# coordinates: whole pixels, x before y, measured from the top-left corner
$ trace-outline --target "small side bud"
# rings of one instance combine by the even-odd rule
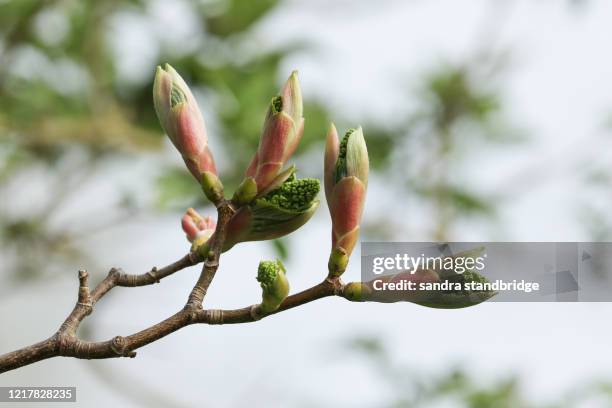
[[[219,179],[214,173],[206,171],[202,173],[201,178],[201,186],[204,193],[209,200],[215,204],[219,203],[224,197],[223,185]]]
[[[210,243],[208,239],[206,242],[204,242],[197,246],[196,245],[192,245],[192,252],[195,252],[201,260],[205,260],[207,259],[210,252]]]
[[[365,300],[365,296],[368,294],[369,288],[361,282],[351,282],[346,284],[344,288],[342,293],[343,297],[350,301],[358,302],[362,302]]]
[[[192,243],[191,251],[195,251],[207,242],[215,231],[216,225],[215,221],[210,216],[202,217],[197,211],[192,208],[189,208],[181,220],[182,228],[186,235],[188,241]]]
[[[287,296],[289,292],[289,284],[285,274],[286,274],[285,268],[280,260],[274,261],[261,261],[258,268],[257,280],[259,281],[262,289],[262,301],[260,308],[262,313],[267,314],[277,310],[280,305]]]
[[[253,177],[246,177],[242,182],[237,189],[234,194],[232,200],[239,206],[247,204],[253,201],[257,195],[257,184]]]
[[[328,265],[329,277],[339,277],[343,274],[347,267],[349,261],[349,257],[344,249],[339,247],[332,250],[330,254]]]

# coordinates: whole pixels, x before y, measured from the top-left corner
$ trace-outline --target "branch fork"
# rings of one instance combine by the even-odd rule
[[[288,297],[290,288],[281,263],[282,275],[262,273],[260,282],[264,290],[261,303],[234,310],[204,309],[203,302],[218,269],[221,254],[239,242],[274,239],[295,231],[311,218],[318,206],[319,181],[315,179],[297,179],[294,166],[285,166],[298,144],[303,132],[304,119],[301,93],[296,72],[292,73],[278,95],[273,98],[269,106],[259,147],[246,173],[246,177],[230,201],[225,198],[222,184],[217,175],[216,166],[209,148],[203,119],[195,98],[186,83],[174,69],[167,64],[157,69],[154,84],[154,106],[162,126],[181,155],[188,169],[199,182],[206,197],[215,205],[217,212],[216,227],[210,217],[200,217],[195,210],[189,209],[182,220],[182,227],[193,246],[190,252],[175,262],[159,269],[155,267],[143,274],[129,274],[118,268],[112,268],[106,277],[92,289],[89,284],[89,274],[84,269],[78,272],[79,286],[76,304],[55,334],[43,341],[0,356],[0,373],[54,357],[62,356],[86,359],[99,359],[136,356],[136,350],[191,324],[233,324],[253,322],[324,297],[339,296],[347,298],[340,276],[345,269],[351,252],[357,240],[368,170],[368,158],[361,128],[350,130],[340,142],[333,125],[326,144],[325,163],[325,181],[326,195],[332,217],[332,253],[325,281]],[[127,336],[116,336],[109,340],[94,342],[81,340],[78,336],[78,329],[83,320],[92,313],[97,302],[115,287],[136,287],[154,284],[181,270],[203,262],[200,275],[188,296],[184,307],[161,322]]]
[[[196,253],[191,252],[175,262],[162,268],[154,268],[142,274],[129,274],[118,268],[112,268],[104,279],[92,290],[89,285],[89,273],[83,269],[78,272],[79,287],[77,301],[71,312],[54,335],[41,342],[0,356],[0,373],[8,371],[46,359],[61,356],[88,359],[127,357],[132,358],[136,356],[136,349],[160,339],[171,333],[191,324],[203,324],[216,325],[254,322],[270,315],[278,313],[326,296],[342,296],[343,285],[339,278],[329,278],[305,291],[287,297],[276,311],[263,315],[259,304],[235,310],[203,309],[202,303],[219,266],[219,260],[227,223],[236,210],[230,202],[224,200],[218,207],[218,222],[215,232],[215,241],[211,243],[211,249],[203,265],[202,271],[183,309],[160,323],[128,336],[116,336],[108,341],[94,342],[85,341],[78,338],[77,331],[82,321],[93,312],[95,304],[111,290],[117,286],[132,287],[151,285],[183,269],[203,262],[202,257]]]

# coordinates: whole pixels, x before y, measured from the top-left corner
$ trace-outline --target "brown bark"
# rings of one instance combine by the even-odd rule
[[[258,305],[232,310],[203,309],[202,304],[209,287],[217,271],[227,223],[235,211],[231,202],[223,200],[218,205],[218,221],[211,248],[198,280],[194,286],[183,309],[159,323],[128,336],[116,336],[108,341],[94,342],[84,341],[78,338],[77,332],[80,324],[94,309],[95,304],[105,295],[116,286],[132,287],[150,285],[183,269],[204,261],[199,255],[192,253],[186,255],[177,261],[160,269],[155,268],[145,273],[138,275],[127,274],[119,269],[113,268],[106,277],[91,291],[88,282],[89,277],[87,271],[79,271],[79,288],[76,305],[54,335],[43,341],[0,356],[0,373],[8,371],[46,359],[61,356],[85,359],[98,359],[136,356],[135,350],[160,339],[186,326],[193,324],[233,324],[257,321],[264,317]],[[275,314],[327,296],[342,295],[343,285],[339,278],[329,278],[310,288],[286,298],[277,310],[267,315]]]

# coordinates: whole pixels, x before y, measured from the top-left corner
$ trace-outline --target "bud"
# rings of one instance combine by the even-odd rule
[[[200,216],[193,208],[189,208],[181,220],[182,228],[186,234],[188,241],[193,243],[192,248],[198,248],[207,242],[215,231],[216,223],[210,216],[204,217]]]
[[[461,273],[447,271],[443,274],[433,269],[419,269],[415,271],[402,272],[396,274],[380,276],[368,282],[359,282],[347,284],[343,291],[343,296],[349,300],[356,301],[369,301],[386,303],[401,302],[409,302],[432,308],[451,309],[470,307],[483,302],[495,296],[497,292],[484,290],[466,290],[466,283],[475,282],[482,283],[489,282],[486,278],[474,271],[468,271]],[[409,281],[413,286],[415,290],[381,290],[385,284],[399,284],[406,285]],[[446,282],[452,283],[449,290],[430,290],[428,285]]]
[[[223,247],[224,252],[241,242],[267,240],[279,238],[296,230],[306,223],[312,216],[318,207],[319,202],[316,198],[320,188],[318,179],[297,179],[293,173],[289,178],[278,188],[240,208],[232,217],[228,223],[226,230],[226,237]],[[201,251],[206,251],[203,246]]]
[[[274,261],[261,261],[258,268],[257,280],[260,284],[262,289],[262,302],[260,306],[261,313],[267,314],[277,310],[280,305],[287,296],[289,292],[289,284],[286,278],[286,271],[281,261],[278,260]]]
[[[324,179],[326,196],[332,220],[332,250],[342,249],[349,258],[358,239],[360,222],[364,204],[369,170],[369,159],[361,127],[347,131],[340,144],[335,126],[331,124],[327,137],[324,164]],[[332,256],[330,259],[330,276],[339,276],[342,272],[337,269],[333,270]]]
[[[153,90],[154,106],[161,125],[183,158],[187,167],[196,179],[200,182],[201,174],[206,171],[217,174],[213,157],[208,147],[208,141],[203,118],[197,103],[188,86],[180,76],[169,64],[165,64],[164,68],[157,66]]]
[[[342,247],[332,249],[328,263],[329,277],[338,277],[342,275],[346,269],[349,261],[346,251]]]
[[[224,193],[223,186],[216,174],[206,171],[202,173],[201,180],[201,186],[204,193],[208,199],[212,202],[216,204],[221,201],[224,197]]]
[[[232,201],[239,206],[249,203],[254,200],[257,194],[257,185],[253,177],[248,177],[244,179],[235,192]]]
[[[269,106],[265,121],[263,130],[258,149],[246,172],[246,177],[253,177],[257,185],[258,196],[262,196],[282,184],[292,171],[281,171],[283,167],[295,150],[302,136],[304,123],[303,114],[302,98],[296,71],[294,71],[281,90],[279,95],[273,98]]]
[[[346,284],[343,289],[342,296],[351,301],[357,302],[361,302],[365,300],[365,298],[369,293],[369,289],[366,285],[361,282],[351,282]]]

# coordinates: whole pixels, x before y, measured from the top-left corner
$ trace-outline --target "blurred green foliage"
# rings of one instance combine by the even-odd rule
[[[429,235],[423,238],[443,241],[452,240],[456,233],[453,229],[455,223],[462,219],[480,217],[490,221],[494,219],[496,206],[501,197],[483,193],[475,181],[460,177],[462,166],[474,160],[471,156],[486,145],[492,146],[522,141],[523,137],[517,129],[504,122],[504,108],[497,88],[504,63],[504,54],[492,54],[477,58],[468,57],[465,61],[438,64],[424,73],[413,96],[418,103],[415,107],[405,112],[404,119],[388,130],[388,134],[397,136],[391,140],[394,150],[387,158],[390,174],[396,178],[396,185],[404,186],[409,196],[415,198],[432,213]]]
[[[258,24],[277,8],[280,0],[186,0],[169,2],[148,0],[0,0],[0,234],[3,262],[13,262],[5,270],[22,279],[38,277],[51,265],[88,256],[77,249],[79,232],[52,224],[54,211],[105,162],[124,156],[135,158],[144,153],[159,152],[164,139],[153,110],[151,94],[154,65],[167,62],[175,67],[203,100],[211,104],[212,117],[207,117],[232,162],[221,169],[229,191],[239,180],[257,144],[267,104],[289,72],[281,72],[280,64],[290,53],[301,50],[303,44],[286,45],[284,49],[267,49],[251,34]],[[497,61],[442,64],[426,72],[416,95],[417,108],[405,110],[396,124],[364,123],[372,167],[433,207],[432,235],[439,240],[450,238],[452,223],[463,216],[494,216],[496,199],[475,191],[467,180],[454,180],[454,167],[466,144],[513,141],[514,132],[498,125],[503,108],[495,83],[493,70],[483,75],[482,65],[496,65]],[[513,376],[491,384],[482,384],[461,370],[451,370],[435,378],[422,378],[401,367],[394,367],[384,344],[375,338],[359,338],[352,343],[354,349],[370,357],[396,393],[388,406],[407,407],[422,406],[446,398],[464,407],[535,407],[522,398],[519,382]],[[157,174],[158,204],[165,208],[204,205],[201,193],[183,166],[167,168]],[[46,202],[25,214],[13,211],[9,203],[15,194],[14,183],[20,183],[35,169],[46,177],[43,184],[54,186]],[[322,103],[306,99],[305,114],[307,126],[297,154],[304,153],[316,145],[320,146],[330,116]],[[149,41],[141,46],[146,73],[134,76],[124,74],[125,55],[116,49],[131,24]],[[173,35],[179,27],[165,26],[160,16],[176,9],[188,14],[189,34],[178,39]],[[281,259],[290,255],[285,241],[272,242]],[[126,195],[120,219],[130,216],[134,206]],[[603,383],[593,390],[609,399],[612,387]],[[376,222],[379,235],[398,226]],[[593,225],[602,226],[601,218],[591,218]],[[81,159],[69,164],[76,150]],[[87,260],[93,269],[95,259]],[[82,219],[69,224],[80,225]]]
[[[153,109],[151,91],[155,65],[168,62],[178,70],[197,93],[213,103],[213,115],[206,118],[231,156],[232,163],[223,167],[223,175],[229,191],[238,182],[257,145],[267,104],[289,72],[280,72],[280,63],[289,52],[299,49],[298,44],[282,49],[266,49],[255,44],[251,33],[260,21],[278,6],[278,0],[250,2],[234,0],[189,0],[170,2],[147,0],[9,0],[0,2],[0,188],[4,200],[0,205],[0,223],[6,253],[21,254],[37,249],[32,257],[13,256],[14,264],[10,269],[19,278],[35,276],[63,248],[71,247],[70,256],[79,256],[69,244],[74,232],[51,226],[55,209],[63,204],[86,180],[73,184],[72,174],[87,174],[91,177],[99,176],[93,168],[121,157],[130,158],[159,151],[165,141]],[[205,201],[185,168],[169,166],[151,176],[157,178],[158,198],[151,205],[184,209],[184,205],[202,205]],[[42,171],[55,193],[49,195],[45,203],[23,214],[13,210],[9,199],[11,187],[35,170]],[[313,101],[306,101],[305,112],[308,118],[308,126],[298,153],[305,151],[320,138],[328,120],[327,109]],[[144,59],[141,75],[125,74],[126,54],[121,49],[126,31],[144,40],[137,47]],[[176,28],[188,27],[188,41],[175,37],[175,27],[167,26],[166,15],[181,13]],[[76,153],[81,159],[71,166],[67,164]],[[283,246],[278,243],[279,255],[287,256]]]
[[[171,9],[169,3],[140,0],[83,1],[16,1],[0,2],[0,35],[2,43],[0,66],[0,133],[4,143],[7,138],[17,143],[16,157],[23,157],[23,150],[41,160],[60,160],[62,147],[70,148],[77,144],[83,145],[92,153],[111,149],[114,153],[159,147],[162,134],[152,108],[151,93],[154,65],[149,68],[150,75],[142,80],[129,82],[120,76],[120,57],[113,46],[121,34],[114,25],[120,17],[136,13],[151,25],[148,35],[153,38],[172,28],[155,26],[155,9]],[[227,1],[194,1],[181,2],[192,16],[194,37],[182,49],[174,43],[156,42],[154,62],[171,62],[195,89],[213,93],[218,102],[214,109],[218,116],[220,137],[232,152],[232,165],[227,168],[229,178],[235,182],[257,143],[267,102],[278,90],[280,77],[289,73],[279,73],[279,63],[293,47],[283,50],[268,50],[252,47],[248,33],[260,20],[277,6],[278,0],[251,2]],[[316,103],[307,103],[305,110],[310,126],[299,149],[306,150],[324,126],[328,118],[325,109]],[[180,172],[170,172],[164,176],[167,182],[160,184],[164,189],[172,182],[183,183]]]
[[[279,0],[249,2],[234,0],[182,0],[170,3],[159,0],[51,0],[45,1],[9,0],[0,3],[0,158],[0,190],[35,167],[41,169],[59,186],[66,180],[66,173],[88,173],[82,166],[101,166],[116,159],[159,151],[165,141],[152,107],[151,94],[154,66],[167,61],[180,72],[202,101],[211,139],[223,148],[214,151],[228,192],[237,185],[258,143],[266,106],[289,72],[281,72],[281,63],[290,53],[303,50],[304,44],[284,44],[282,48],[266,48],[254,34],[258,24],[278,8]],[[467,134],[494,135],[490,130],[500,109],[497,93],[483,85],[482,77],[472,65],[451,64],[438,66],[425,75],[416,110],[407,110],[396,124],[364,123],[373,169],[400,178],[398,185],[433,206],[436,215],[432,234],[438,239],[447,239],[452,221],[465,215],[494,215],[492,199],[473,192],[467,184],[459,185],[449,179],[455,155]],[[153,207],[180,209],[207,204],[188,172],[180,166],[167,166],[153,174],[157,188],[156,201],[147,203]],[[323,104],[306,98],[305,104],[306,128],[296,155],[307,153],[312,146],[320,147],[330,116]],[[27,216],[40,220],[36,237],[54,236],[48,227],[50,216],[43,205],[39,213]],[[0,206],[1,218],[11,232],[27,221]],[[76,149],[84,158],[71,168],[59,172]],[[416,153],[425,159],[422,166],[412,169],[406,167]],[[56,195],[49,197],[48,207],[58,207],[53,201],[67,200]],[[276,244],[280,256],[287,257],[286,246]],[[67,243],[71,233],[60,231]],[[366,232],[378,234],[374,228],[365,228]],[[136,45],[130,45],[130,37],[135,37]],[[139,55],[134,63],[131,52]]]
[[[470,78],[469,67],[449,66],[432,72],[426,80],[425,97],[430,100],[431,109],[427,114],[436,128],[447,129],[453,127],[459,120],[487,120],[489,116],[499,108],[498,98],[496,94],[489,90],[481,89],[474,84],[473,78]]]
[[[348,351],[366,357],[373,371],[387,386],[389,399],[376,405],[380,407],[407,408],[422,408],[444,406],[463,408],[566,408],[581,406],[609,406],[612,402],[612,387],[608,381],[596,381],[582,385],[578,384],[550,402],[534,401],[525,397],[522,383],[515,375],[505,374],[495,379],[474,377],[465,369],[457,367],[450,369],[446,368],[440,373],[434,374],[422,372],[416,369],[401,364],[383,340],[376,336],[365,336],[352,337],[348,342]],[[587,402],[594,405],[581,405]]]

